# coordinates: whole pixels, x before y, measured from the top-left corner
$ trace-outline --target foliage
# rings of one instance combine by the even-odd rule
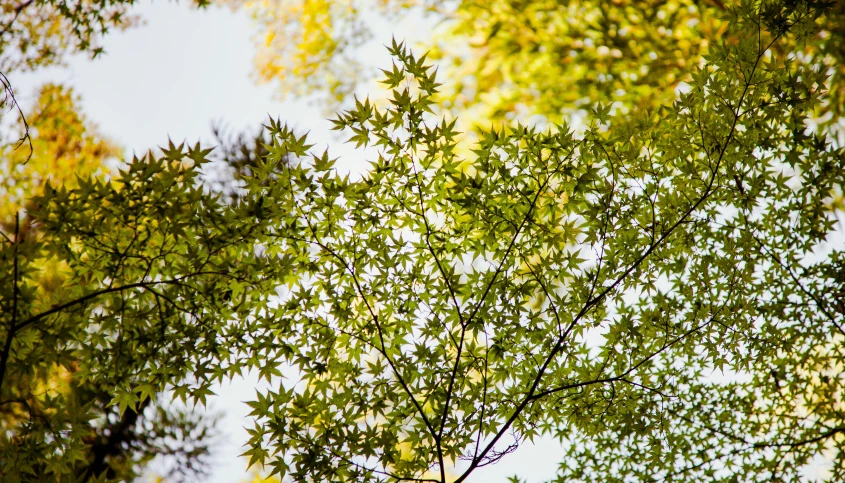
[[[139,414],[120,415],[109,403],[112,398],[110,393],[77,377],[78,361],[69,359],[61,364],[55,364],[28,372],[3,375],[7,392],[16,394],[17,402],[7,401],[0,408],[0,424],[7,429],[36,431],[50,429],[50,418],[83,406],[90,408],[89,423],[74,420],[75,430],[82,434],[82,461],[78,466],[78,473],[84,471],[83,462],[95,475],[105,472],[121,480],[129,479],[147,461],[157,455],[168,455],[175,463],[172,473],[203,472],[208,468],[196,466],[208,455],[212,420],[204,420],[159,401],[154,407],[148,401],[139,408]],[[22,244],[40,240],[43,234],[39,226],[34,226],[25,219],[22,225],[16,215],[34,207],[26,200],[41,194],[48,179],[69,188],[76,187],[76,176],[101,178],[110,171],[106,163],[118,154],[117,148],[102,138],[78,110],[78,98],[66,86],[46,85],[41,88],[37,104],[28,112],[33,148],[32,154],[18,143],[5,146],[2,153],[3,173],[2,179],[3,193],[2,227],[5,233],[18,233]],[[77,282],[66,278],[70,273],[65,261],[54,258],[31,260],[30,285],[43,300],[54,300],[63,285]],[[48,353],[74,341],[34,337],[33,344],[41,344]],[[65,406],[56,411],[44,402],[43,391],[61,393]],[[31,424],[32,417],[45,418],[41,426]],[[1,451],[8,454],[11,441],[5,440]],[[47,432],[31,439],[51,436]],[[185,443],[173,448],[174,441]]]
[[[524,2],[462,2],[455,14],[454,26],[438,44],[437,54],[454,69],[449,75],[461,80],[448,93],[448,97],[456,106],[470,108],[480,120],[537,115],[552,122],[558,122],[597,101],[613,103],[624,111],[653,108],[673,101],[681,82],[691,84],[690,72],[701,65],[722,36],[732,36],[731,41],[738,41],[744,33],[728,29],[729,9],[748,2],[714,0],[698,1],[616,1],[612,2],[574,1],[558,6],[553,2],[531,0]],[[813,38],[796,43],[793,39],[783,39],[773,47],[781,57],[794,52],[804,52],[797,60],[831,67],[830,100],[826,107],[840,117],[845,85],[842,81],[842,48],[845,11],[841,2],[837,2]],[[761,6],[782,4],[789,10],[789,2],[760,2]],[[784,15],[772,22],[786,22]]]
[[[523,442],[548,434],[560,438],[568,455],[561,463],[559,480],[793,480],[819,454],[833,459],[832,482],[844,479],[842,369],[845,365],[845,252],[827,245],[835,227],[835,202],[845,181],[845,152],[834,128],[816,117],[839,108],[836,56],[825,50],[837,38],[840,6],[811,1],[728,4],[699,61],[685,65],[688,90],[675,96],[670,69],[653,79],[656,95],[632,97],[628,116],[614,110],[610,99],[590,105],[580,134],[563,122],[543,129],[519,124],[476,131],[473,145],[457,131],[458,119],[441,117],[440,84],[431,65],[395,41],[389,48],[396,61],[382,80],[393,94],[385,108],[355,99],[355,108],[338,115],[334,124],[358,146],[374,147],[378,157],[361,180],[338,173],[328,153],[313,153],[306,139],[275,119],[257,136],[238,138],[218,156],[232,167],[241,186],[227,199],[201,185],[210,150],[173,145],[130,162],[114,177],[82,176],[73,183],[51,183],[3,233],[0,264],[0,474],[5,480],[130,480],[155,453],[184,455],[188,470],[207,453],[188,450],[205,432],[202,422],[187,414],[151,415],[165,390],[184,402],[205,404],[213,383],[251,370],[274,385],[250,403],[256,423],[245,455],[277,477],[305,481],[466,481],[477,468],[498,462]],[[55,267],[54,285],[45,286],[45,267]]]
[[[70,88],[53,84],[41,87],[35,107],[25,112],[18,107],[9,79],[2,74],[4,93],[2,108],[15,111],[22,138],[3,141],[0,156],[0,222],[7,254],[2,269],[13,292],[5,295],[0,340],[5,345],[0,357],[0,425],[4,429],[0,446],[0,476],[5,481],[48,477],[63,480],[102,478],[124,481],[133,479],[154,457],[165,456],[170,467],[159,465],[155,468],[168,474],[168,480],[192,479],[209,471],[208,458],[214,439],[214,420],[167,403],[166,396],[157,390],[125,412],[113,404],[115,388],[79,374],[80,369],[95,362],[81,360],[77,345],[87,343],[83,335],[93,330],[94,311],[52,327],[52,318],[27,333],[14,327],[14,310],[5,302],[22,299],[14,295],[15,268],[29,267],[26,285],[39,304],[61,303],[70,286],[84,287],[65,258],[48,255],[43,244],[52,235],[31,218],[32,197],[44,195],[43,189],[48,180],[69,190],[78,189],[77,178],[107,180],[120,151],[96,132],[90,122],[79,113],[78,100]],[[125,14],[131,2],[39,2],[27,1],[0,7],[2,26],[0,33],[0,66],[3,70],[30,69],[62,61],[65,54],[75,52],[101,53],[96,43],[110,28],[123,28],[135,22]],[[131,373],[121,384],[134,384]],[[48,448],[59,448],[58,456],[49,454]],[[120,364],[120,358],[113,358],[111,364]]]
[[[712,45],[704,65],[692,68],[690,91],[658,111],[611,122],[609,104],[592,107],[584,135],[575,136],[566,124],[543,130],[522,126],[481,131],[471,158],[460,158],[454,121],[438,120],[432,110],[438,85],[431,67],[395,42],[390,51],[398,61],[382,81],[394,92],[386,109],[361,101],[334,121],[358,145],[375,145],[380,154],[362,181],[336,174],[328,154],[310,153],[306,140],[274,120],[266,166],[256,170],[253,189],[273,177],[263,200],[271,217],[285,220],[265,242],[267,255],[279,258],[295,272],[275,310],[257,315],[251,365],[276,386],[250,403],[257,419],[247,456],[296,481],[465,481],[476,468],[495,463],[524,441],[549,433],[564,441],[569,455],[562,464],[560,480],[752,480],[797,478],[810,460],[833,446],[833,480],[842,479],[842,392],[843,343],[841,246],[819,258],[836,220],[827,203],[845,182],[844,148],[806,120],[825,101],[826,72],[779,53],[778,43],[802,43],[827,27],[827,4],[807,3],[730,6],[724,39]],[[716,370],[738,375],[721,382],[710,375]],[[289,169],[275,169],[286,158]]]
[[[235,207],[220,203],[218,196],[205,193],[196,178],[210,150],[169,145],[162,157],[151,154],[133,161],[111,180],[87,176],[68,186],[50,186],[29,205],[28,215],[3,234],[0,339],[0,402],[3,430],[0,445],[0,473],[6,482],[47,478],[64,481],[87,481],[92,477],[130,481],[141,466],[158,454],[177,458],[176,471],[202,472],[207,466],[209,422],[178,409],[169,410],[159,396],[167,386],[177,398],[204,404],[213,381],[222,377],[220,362],[235,353],[239,328],[228,329],[267,293],[260,289],[274,270],[261,270],[262,258],[254,253],[254,232],[266,225],[253,217],[255,207],[244,204]]]
[[[22,209],[26,198],[40,193],[40,189],[50,177],[56,182],[73,184],[75,176],[84,176],[100,173],[105,162],[110,158],[116,158],[119,152],[115,145],[98,134],[79,111],[77,98],[69,88],[59,85],[49,84],[41,87],[35,106],[26,118],[32,133],[32,152],[15,142],[5,145],[0,152],[0,196],[3,200],[3,205],[0,209],[0,219],[5,223],[7,232],[11,227],[10,222],[18,211]]]
[[[401,9],[415,7],[416,0],[381,0],[370,2],[311,0],[245,2],[241,0],[217,0],[223,4],[227,4],[234,9],[243,7],[248,10],[252,18],[259,26],[259,32],[256,37],[258,52],[255,59],[256,69],[261,80],[281,80],[282,93],[300,95],[314,93],[320,93],[336,101],[351,95],[356,84],[362,80],[362,62],[353,55],[348,54],[371,38],[370,26],[363,17],[375,13],[392,17]]]
[[[652,108],[674,101],[676,86],[690,82],[689,73],[703,62],[716,38],[737,33],[727,30],[726,12],[740,1],[704,0],[605,1],[585,0],[462,0],[454,3],[435,0],[377,0],[340,2],[269,0],[248,5],[261,30],[257,69],[262,80],[279,80],[284,92],[330,92],[330,100],[348,96],[364,78],[358,47],[371,38],[373,28],[363,17],[379,11],[387,20],[428,14],[430,23],[438,25],[431,42],[422,44],[447,73],[442,99],[466,120],[485,127],[487,122],[536,116],[553,124],[570,119],[572,114],[596,102],[611,103],[626,110]],[[845,91],[843,64],[845,21],[845,3],[831,1],[831,10],[811,41],[799,45],[786,38],[774,47],[781,54],[803,52],[795,59],[829,67],[831,77],[829,100],[822,112],[833,111],[834,121],[844,115]],[[797,7],[799,2],[780,2]]]
[[[243,133],[233,133],[218,125],[212,125],[212,132],[218,144],[214,154],[215,159],[221,163],[224,172],[218,175],[215,183],[208,179],[204,182],[220,192],[228,195],[235,199],[243,195],[243,189],[246,179],[252,177],[254,169],[263,163],[268,152],[267,145],[273,143],[262,126],[253,132]],[[280,163],[280,168],[284,168],[284,163]]]
[[[98,44],[99,37],[111,29],[123,29],[134,23],[135,19],[127,15],[127,7],[133,0],[99,0],[92,2],[86,1],[23,0],[19,1],[4,1],[0,7],[0,70],[7,72],[20,69],[28,70],[60,61],[66,54],[77,51],[90,53],[95,56],[103,51]]]

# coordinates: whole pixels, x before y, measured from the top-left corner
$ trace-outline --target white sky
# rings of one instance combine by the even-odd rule
[[[254,129],[270,115],[281,118],[301,132],[310,131],[310,140],[321,150],[328,142],[332,156],[341,156],[338,166],[355,171],[365,167],[364,158],[349,145],[343,145],[320,109],[301,100],[281,101],[275,98],[272,85],[258,85],[253,75],[253,29],[245,13],[218,8],[196,11],[185,3],[162,2],[141,4],[134,10],[146,21],[142,26],[110,34],[103,40],[106,54],[93,61],[84,56],[72,57],[67,67],[43,69],[31,74],[14,74],[11,79],[21,105],[25,107],[34,101],[38,86],[45,82],[56,82],[71,86],[82,98],[82,110],[89,119],[98,125],[100,132],[126,148],[128,154],[167,144],[168,136],[178,143],[183,139],[192,144],[198,140],[212,144],[211,122],[220,122],[233,133]],[[252,427],[244,401],[253,399],[256,386],[254,379],[246,378],[223,385],[209,404],[210,409],[225,413],[218,426],[224,433],[212,471],[210,483],[235,483],[246,480],[246,460],[239,456],[248,437],[244,427]],[[470,481],[497,483],[516,473],[532,482],[553,477],[560,451],[554,442],[544,441],[537,446],[525,445],[496,465],[476,471]],[[398,39],[413,40],[428,31],[424,24],[405,22],[386,26],[361,53],[371,65],[390,66],[389,55],[381,45],[389,43],[394,28]]]
[[[253,49],[249,19],[242,13],[236,14],[227,9],[214,8],[198,11],[183,3],[145,3],[134,9],[145,19],[144,25],[121,32],[110,33],[103,41],[107,53],[93,62],[86,56],[75,56],[66,68],[51,68],[29,75],[16,75],[12,80],[17,90],[22,93],[22,104],[31,99],[38,84],[47,80],[71,85],[82,96],[84,112],[109,136],[130,150],[144,151],[148,148],[166,143],[168,136],[176,140],[211,140],[211,121],[222,121],[234,131],[254,128],[271,114],[287,119],[295,126],[312,130],[324,137],[328,124],[318,110],[301,102],[281,102],[273,97],[273,86],[256,84],[252,78]]]

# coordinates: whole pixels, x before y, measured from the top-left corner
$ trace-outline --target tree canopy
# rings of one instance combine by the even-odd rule
[[[375,12],[392,21],[410,16],[424,17],[437,26],[434,38],[424,40],[419,48],[431,50],[431,57],[445,71],[444,88],[438,99],[468,120],[477,123],[535,116],[556,124],[599,100],[627,108],[654,108],[674,100],[679,82],[690,83],[690,74],[724,35],[743,35],[727,28],[730,9],[736,2],[717,0],[598,1],[592,0],[463,0],[455,2],[420,0],[335,2],[310,0],[247,2],[246,6],[260,27],[256,68],[264,80],[279,81],[283,92],[326,92],[333,101],[349,95],[370,73],[363,69],[357,49],[373,37],[374,25],[366,19]],[[795,61],[824,62],[833,78],[826,107],[843,116],[842,60],[845,5],[832,1],[824,23],[818,26],[812,39],[799,45],[786,37],[772,47],[782,55],[800,50],[804,55]],[[239,6],[246,2],[229,0],[229,4]],[[795,9],[800,3],[781,2]]]
[[[218,154],[232,167],[239,186],[224,194],[202,183],[211,148],[170,143],[109,172],[85,171],[73,180],[24,177],[31,198],[10,208],[0,239],[0,474],[5,480],[116,481],[132,479],[156,453],[182,458],[187,469],[203,461],[205,424],[189,413],[168,411],[164,396],[204,405],[215,383],[252,370],[272,386],[249,403],[255,423],[244,455],[271,475],[299,481],[471,481],[477,468],[495,464],[528,440],[551,435],[566,450],[555,481],[793,481],[819,456],[830,460],[829,481],[845,480],[845,379],[845,254],[837,233],[845,170],[840,124],[842,2],[791,1],[679,4],[666,2],[647,12],[621,1],[600,9],[594,3],[458,3],[467,36],[474,22],[492,22],[465,65],[439,48],[432,54],[446,70],[396,40],[388,48],[395,62],[382,71],[387,103],[360,99],[333,119],[335,128],[374,159],[360,178],[338,171],[329,152],[315,152],[305,135],[272,118],[257,136],[237,138]],[[80,118],[61,110],[35,125],[31,159],[10,148],[1,154],[18,173],[41,155],[47,164],[68,150],[85,159],[111,155],[106,142],[82,129],[51,129],[50,118],[82,126]],[[496,124],[461,137],[456,112],[496,121],[517,110],[509,99],[486,97],[490,86],[467,96],[462,64],[475,73],[473,82],[512,89],[545,122]],[[297,28],[327,29],[337,5],[320,3],[327,13],[310,23],[307,12]],[[549,45],[579,41],[584,49],[553,62]],[[53,99],[72,99],[62,88],[47,88],[44,113]],[[672,51],[681,48],[661,66],[636,61]],[[311,72],[317,83],[331,81],[322,59]],[[573,123],[563,113],[577,108],[586,113]],[[604,40],[624,36],[614,49]],[[642,31],[622,21],[647,23]],[[642,79],[629,74],[645,65]]]

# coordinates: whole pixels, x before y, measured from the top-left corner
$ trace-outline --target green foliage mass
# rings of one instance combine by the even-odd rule
[[[438,121],[431,106],[438,86],[432,68],[397,44],[390,49],[397,62],[383,81],[394,93],[386,110],[361,101],[334,121],[358,145],[375,145],[380,155],[362,181],[333,175],[328,155],[311,155],[279,176],[266,199],[289,217],[267,251],[298,263],[276,313],[258,319],[258,328],[276,343],[255,346],[272,367],[288,367],[281,384],[251,403],[257,420],[248,455],[297,481],[464,480],[477,468],[498,461],[520,443],[548,433],[561,439],[567,451],[560,480],[763,480],[796,477],[813,457],[842,441],[845,424],[842,411],[843,315],[836,304],[842,290],[842,249],[836,246],[828,257],[814,257],[835,227],[829,202],[845,181],[842,146],[807,122],[826,92],[824,69],[776,56],[778,41],[802,43],[825,23],[825,5],[809,3],[798,6],[746,4],[729,10],[729,40],[713,46],[705,64],[692,70],[690,90],[661,110],[610,123],[609,105],[592,107],[584,135],[575,136],[566,124],[541,131],[523,126],[482,131],[470,158],[460,158],[453,121]],[[303,157],[306,142],[274,122],[268,163],[277,163],[281,154]],[[841,452],[834,451],[832,480],[842,479]],[[743,375],[716,382],[713,370]]]
[[[357,0],[353,2],[334,2],[323,0],[267,0],[260,2],[224,1],[234,6],[241,5],[252,14],[260,31],[256,61],[257,73],[262,79],[278,82],[283,93],[310,93],[326,97],[332,105],[351,96],[371,75],[362,59],[362,46],[382,34],[371,19],[375,14],[393,25],[401,21],[415,23],[422,17],[435,31],[418,42],[446,74],[439,102],[461,118],[459,126],[488,126],[490,122],[518,119],[558,123],[598,102],[611,103],[625,115],[632,110],[653,109],[676,99],[675,88],[691,81],[689,75],[720,41],[738,42],[745,33],[727,27],[729,12],[745,3],[740,0],[470,0]],[[816,25],[813,36],[796,45],[793,38],[783,38],[773,47],[780,56],[800,52],[792,61],[826,65],[832,78],[827,101],[817,107],[821,116],[830,112],[835,123],[843,114],[843,53],[845,49],[845,3],[830,1],[824,21]],[[772,22],[786,22],[786,17],[774,11],[782,6],[789,10],[800,8],[801,2],[751,2],[763,8],[774,5]]]
[[[477,131],[477,144],[463,146],[454,119],[440,118],[434,67],[395,41],[389,49],[395,60],[382,81],[393,94],[385,108],[360,100],[333,121],[356,145],[374,149],[376,158],[361,180],[339,173],[328,153],[313,153],[307,139],[274,119],[256,139],[261,151],[236,165],[243,189],[228,203],[198,182],[209,151],[175,145],[133,161],[113,179],[81,178],[75,187],[49,187],[26,215],[43,236],[30,240],[19,227],[3,235],[0,295],[0,405],[20,408],[20,420],[4,419],[0,473],[19,479],[109,479],[81,452],[92,414],[59,391],[31,389],[15,383],[33,372],[74,365],[74,379],[102,389],[123,418],[166,389],[183,401],[205,403],[213,383],[252,370],[272,385],[250,402],[255,423],[246,452],[250,462],[297,481],[467,481],[479,467],[495,464],[524,442],[549,434],[559,439],[567,453],[559,469],[559,481],[795,481],[815,456],[832,459],[831,481],[845,480],[843,374],[845,363],[845,254],[841,245],[830,246],[845,175],[845,151],[833,128],[812,119],[839,86],[826,65],[830,58],[800,59],[796,50],[827,28],[836,3],[789,1],[726,6],[725,35],[713,39],[703,62],[689,69],[689,90],[658,109],[638,109],[628,117],[612,116],[610,103],[593,104],[581,130],[562,124],[543,129],[518,124]],[[40,260],[54,260],[67,268],[62,287],[46,294],[35,283]],[[46,416],[27,418],[26,407],[36,399]]]
[[[597,101],[613,103],[625,114],[642,109],[652,109],[675,100],[677,87],[690,82],[690,74],[718,48],[720,41],[737,42],[750,33],[729,28],[730,12],[747,3],[739,0],[635,0],[616,0],[608,2],[576,0],[562,2],[545,0],[491,1],[464,0],[458,3],[444,28],[444,34],[435,40],[436,59],[449,67],[455,82],[448,84],[445,96],[462,112],[472,112],[477,121],[495,120],[536,115],[556,123]],[[841,117],[845,92],[842,88],[845,17],[845,5],[841,2],[830,2],[825,19],[815,26],[812,38],[784,37],[771,47],[779,57],[801,51],[792,61],[824,65],[832,79],[827,101],[816,107],[823,112],[832,111],[834,117]],[[785,11],[800,8],[800,2],[752,2],[762,10],[773,7],[767,14],[773,23],[784,25],[789,21]]]
[[[71,89],[61,85],[47,84],[39,89],[37,102],[28,111],[26,117],[29,129],[33,133],[28,140],[24,138],[3,145],[0,149],[0,197],[4,205],[0,208],[0,220],[10,231],[17,211],[23,208],[30,197],[40,193],[46,180],[51,179],[56,183],[72,185],[74,176],[88,176],[103,170],[108,160],[117,157],[119,149],[98,133],[94,127],[80,112],[78,98]],[[14,109],[10,96],[4,108]]]
[[[236,325],[268,291],[263,289],[274,268],[255,268],[264,260],[254,252],[255,234],[266,226],[247,204],[232,208],[206,192],[196,178],[209,150],[170,145],[161,158],[151,154],[133,161],[113,179],[79,178],[76,187],[50,186],[33,201],[24,227],[18,221],[13,232],[3,234],[2,351],[0,362],[0,390],[4,428],[0,469],[5,481],[27,481],[40,478],[87,481],[93,476],[132,479],[134,465],[161,453],[185,456],[187,446],[168,451],[172,438],[201,439],[205,424],[190,415],[171,412],[147,417],[148,426],[139,425],[126,414],[143,411],[167,386],[177,398],[204,404],[212,383],[243,363],[227,364],[247,328]],[[55,269],[58,285],[46,286],[43,270]],[[129,437],[118,433],[126,426],[143,434]],[[112,456],[131,458],[115,468]],[[106,441],[95,441],[102,431]],[[114,414],[103,410],[114,405]]]

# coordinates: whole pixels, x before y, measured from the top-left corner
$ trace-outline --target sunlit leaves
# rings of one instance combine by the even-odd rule
[[[705,57],[623,86],[657,87],[653,94],[623,98],[655,109],[636,109],[627,119],[606,89],[616,86],[616,55],[609,46],[583,44],[601,58],[570,63],[583,74],[570,82],[537,46],[543,35],[566,43],[574,40],[551,31],[527,35],[511,5],[489,14],[507,17],[483,30],[491,54],[510,44],[529,67],[514,89],[533,75],[560,83],[549,95],[567,94],[544,108],[604,93],[587,107],[577,133],[570,126],[494,125],[461,139],[454,118],[441,118],[435,69],[399,41],[389,45],[394,64],[382,74],[390,92],[383,104],[360,96],[334,119],[334,127],[372,158],[361,179],[338,172],[328,151],[314,152],[305,135],[272,118],[240,178],[243,194],[227,205],[198,183],[208,150],[173,143],[133,161],[110,180],[82,177],[73,185],[53,186],[34,201],[33,215],[46,235],[40,244],[20,244],[4,238],[2,302],[21,308],[4,312],[3,335],[14,344],[8,360],[11,375],[79,361],[72,376],[107,389],[118,418],[135,414],[154,392],[170,389],[174,398],[204,405],[213,382],[250,371],[270,386],[248,403],[255,419],[245,456],[271,473],[302,481],[466,480],[478,467],[499,462],[523,442],[553,434],[565,445],[560,480],[718,480],[792,478],[843,434],[842,395],[842,249],[827,246],[837,225],[831,202],[845,182],[844,151],[832,131],[809,120],[829,103],[827,71],[797,59],[796,45],[836,26],[826,3],[740,3],[708,33]],[[33,287],[34,259],[62,259],[73,281],[42,301]],[[523,10],[557,22],[584,21],[588,39],[628,35],[585,9],[570,18],[528,2]],[[618,47],[666,51],[667,24],[696,12],[663,3],[641,44]],[[31,438],[8,453],[61,455],[76,461],[83,435],[72,432],[61,440]],[[297,27],[313,33],[330,25],[339,6],[318,1]],[[488,80],[522,72],[524,65],[496,58]],[[73,465],[49,457],[37,471],[67,472]],[[677,71],[689,76],[688,91],[668,94]],[[71,413],[49,391],[44,397],[74,427]],[[328,55],[322,38],[308,38],[310,56]],[[639,10],[618,1],[605,19]],[[514,107],[494,102],[496,119]],[[481,6],[463,6],[484,21]],[[705,51],[689,44],[694,59]]]
[[[733,412],[743,405],[703,378],[712,368],[763,373],[774,342],[793,338],[797,345],[825,343],[838,332],[829,317],[820,317],[813,332],[796,330],[817,304],[815,290],[800,290],[782,272],[802,258],[833,229],[829,212],[803,215],[843,182],[843,170],[831,163],[842,150],[804,135],[803,118],[823,100],[823,78],[809,69],[769,56],[766,46],[787,34],[765,31],[753,42],[716,45],[704,66],[694,69],[694,89],[655,113],[640,113],[626,123],[613,118],[610,103],[593,106],[584,135],[576,136],[564,125],[542,130],[521,125],[478,131],[476,145],[458,149],[454,122],[433,117],[434,70],[396,41],[388,47],[395,60],[382,82],[392,90],[384,107],[359,98],[333,122],[357,146],[373,146],[377,152],[364,179],[353,182],[325,166],[329,155],[303,152],[305,141],[277,122],[270,124],[277,158],[293,157],[264,200],[288,218],[266,244],[291,263],[299,277],[287,279],[277,312],[257,318],[259,339],[250,349],[282,366],[278,393],[270,392],[251,404],[258,419],[248,454],[297,479],[378,480],[444,478],[447,473],[466,477],[478,466],[495,463],[521,442],[548,433],[569,437],[572,461],[591,461],[590,466],[563,466],[563,474],[592,479],[617,476],[618,441],[656,441],[668,422],[685,431],[699,431],[696,421],[734,419],[751,434],[765,427]],[[666,474],[697,461],[691,450],[660,459],[665,446],[650,446],[648,456],[624,462],[625,470]],[[770,311],[781,291],[806,302],[792,310]],[[753,10],[739,12],[735,28],[744,31],[762,18]],[[789,16],[794,26],[818,6],[806,5]],[[810,426],[810,420],[774,421],[778,428]],[[789,471],[796,471],[808,454],[791,456]],[[454,458],[465,458],[466,465],[453,467]],[[772,412],[796,410],[790,403]],[[819,287],[833,282],[819,277]]]
[[[12,143],[0,147],[0,196],[3,200],[3,205],[0,209],[0,219],[8,227],[16,212],[24,207],[26,198],[39,193],[47,179],[73,185],[76,176],[84,177],[101,171],[104,163],[118,154],[118,148],[108,140],[103,138],[78,111],[78,99],[70,88],[49,84],[40,89],[37,102],[26,116],[32,132],[33,153],[30,158],[29,150]]]
[[[170,387],[173,397],[194,406],[206,404],[213,383],[240,373],[243,362],[237,359],[248,315],[263,306],[285,269],[261,256],[255,243],[274,220],[255,215],[255,201],[228,205],[201,185],[199,176],[210,150],[197,145],[191,148],[169,142],[160,157],[152,153],[132,160],[110,178],[81,176],[63,185],[54,180],[27,204],[22,227],[4,233],[2,267],[5,275],[0,297],[4,308],[0,328],[2,370],[0,374],[0,422],[5,430],[0,448],[4,476],[19,477],[132,479],[155,454],[170,455],[191,474],[204,471],[198,465],[208,453],[208,427],[194,416],[171,409],[161,394]],[[39,271],[61,267],[55,284],[47,284]],[[55,427],[69,428],[56,436]]]

